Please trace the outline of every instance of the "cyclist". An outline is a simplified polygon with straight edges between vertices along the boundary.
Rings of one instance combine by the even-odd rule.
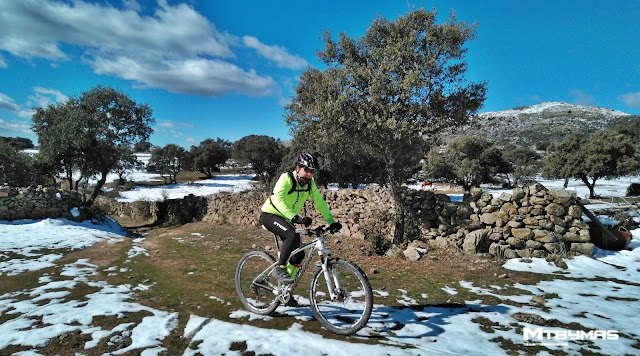
[[[280,237],[283,242],[281,247],[278,265],[274,270],[273,274],[279,282],[286,284],[294,282],[286,268],[291,252],[301,245],[300,235],[295,233],[294,223],[303,224],[308,226],[313,222],[310,217],[299,215],[302,210],[307,199],[310,195],[315,207],[329,225],[329,229],[332,233],[339,231],[342,227],[340,223],[336,222],[327,205],[320,193],[313,178],[318,166],[316,158],[308,153],[300,153],[296,159],[296,166],[294,171],[286,172],[281,175],[276,183],[271,196],[266,200],[261,209],[260,221],[267,229]],[[304,252],[300,252],[290,258],[291,265],[299,265],[304,257]]]

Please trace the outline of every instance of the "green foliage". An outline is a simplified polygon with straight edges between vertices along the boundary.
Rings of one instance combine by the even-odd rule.
[[[248,135],[233,144],[232,157],[241,164],[250,164],[253,170],[262,182],[268,186],[273,179],[283,158],[285,152],[280,141],[268,136],[262,135]]]
[[[190,155],[183,147],[173,144],[168,144],[163,147],[152,149],[151,156],[147,168],[148,172],[159,173],[166,183],[177,184],[176,175],[186,167],[191,167],[191,159]]]
[[[34,148],[33,142],[29,139],[20,137],[4,137],[0,136],[0,144],[2,143],[6,143],[13,147],[17,150],[19,151],[21,150],[30,149]]]
[[[326,69],[309,68],[302,74],[293,99],[286,109],[286,119],[296,139],[314,148],[330,162],[328,170],[335,173],[341,169],[355,175],[376,171],[370,178],[392,185],[397,206],[403,206],[399,187],[418,170],[420,161],[429,147],[424,137],[430,138],[442,129],[464,122],[470,115],[478,110],[485,98],[486,83],[470,83],[464,78],[467,68],[464,59],[466,42],[475,39],[475,25],[458,22],[453,14],[442,24],[436,23],[436,13],[418,9],[391,21],[381,17],[375,18],[363,38],[351,38],[342,32],[336,42],[328,31],[324,35],[324,49],[317,53]],[[395,229],[400,236],[404,233],[401,225]],[[365,174],[356,179],[367,179]]]
[[[7,141],[0,141],[0,184],[6,183],[11,186],[18,187],[22,187],[40,185],[44,185],[53,186],[55,182],[50,175],[50,169],[45,162],[39,159],[39,154],[33,157],[26,153],[19,152],[13,144]]]
[[[231,156],[231,150],[232,144],[228,141],[217,138],[217,140],[207,139],[201,142],[199,146],[192,146],[190,151],[193,161],[193,169],[205,174],[207,178],[211,178],[214,171],[220,171],[219,166],[225,163]]]
[[[139,161],[134,153],[128,147],[124,146],[120,146],[118,149],[118,154],[120,158],[113,170],[119,177],[118,182],[119,185],[124,185],[126,181],[125,176],[133,171],[134,168],[141,168],[143,165],[143,163]]]
[[[139,141],[141,142],[136,142],[133,147],[133,152],[137,153],[144,152],[150,152],[153,147],[153,146],[150,142],[146,141]]]
[[[543,169],[543,177],[553,179],[562,178],[566,179],[571,178],[580,179],[589,189],[591,198],[595,198],[595,184],[599,178],[614,178],[630,174],[637,174],[640,167],[640,162],[638,158],[632,141],[628,135],[612,130],[606,130],[589,135],[581,134],[576,134],[568,136],[561,142],[550,147],[550,152],[545,161],[545,165]]]
[[[26,186],[30,185],[30,176],[29,171],[32,164],[31,159],[27,154],[18,152],[18,150],[11,144],[8,141],[0,140],[0,184],[5,183],[12,186]]]
[[[520,182],[532,179],[540,170],[542,165],[541,160],[541,156],[535,151],[528,147],[520,146],[507,146],[502,153],[504,159],[512,165],[513,171],[511,174],[511,183],[514,187]]]
[[[486,139],[481,137],[467,136],[462,136],[448,144],[444,152],[440,152],[440,148],[435,147],[429,151],[423,168],[431,178],[443,178],[462,186],[465,192],[469,192],[471,187],[477,187],[482,183],[486,183],[493,182],[496,175],[500,173],[512,173],[512,166],[503,158],[499,149]]]
[[[360,228],[367,243],[365,247],[365,252],[369,255],[383,255],[388,251],[392,244],[388,234],[390,223],[392,223],[394,218],[385,211],[378,210],[373,212],[371,217],[367,220],[360,223]]]
[[[544,151],[548,150],[548,149],[551,144],[551,142],[547,141],[539,141],[541,142],[536,142],[535,146],[536,150]]]
[[[77,188],[80,181],[95,176],[99,178],[86,204],[91,205],[106,181],[107,174],[116,168],[124,155],[129,154],[124,148],[131,147],[134,143],[147,140],[152,131],[151,126],[155,120],[151,118],[152,110],[147,104],[137,104],[127,95],[110,87],[103,87],[99,85],[92,89],[70,99],[64,104],[49,104],[47,108],[36,108],[32,128],[38,136],[41,154],[57,173],[65,173],[70,189]],[[73,172],[80,172],[80,178],[74,182]]]

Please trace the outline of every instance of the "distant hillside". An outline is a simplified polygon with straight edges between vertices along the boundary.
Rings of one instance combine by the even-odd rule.
[[[534,145],[539,142],[553,142],[560,141],[567,135],[574,132],[583,132],[590,133],[600,130],[617,126],[640,118],[640,116],[610,109],[591,106],[574,105],[564,102],[544,102],[531,106],[519,107],[503,111],[482,113],[473,118],[470,123],[444,135],[445,143],[461,135],[470,135],[483,136],[492,141],[501,144]]]

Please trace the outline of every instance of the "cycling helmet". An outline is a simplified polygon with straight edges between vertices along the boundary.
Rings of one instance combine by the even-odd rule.
[[[296,164],[301,167],[307,168],[310,170],[315,170],[319,168],[318,165],[317,161],[315,157],[309,153],[304,152],[298,155],[296,160]]]

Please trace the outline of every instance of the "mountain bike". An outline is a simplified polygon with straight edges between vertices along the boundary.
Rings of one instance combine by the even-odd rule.
[[[288,303],[294,290],[298,285],[312,258],[315,249],[321,258],[311,278],[309,292],[310,307],[315,318],[329,331],[342,335],[352,335],[365,326],[369,319],[373,306],[373,294],[368,278],[357,265],[347,260],[331,256],[330,250],[325,247],[324,236],[328,231],[323,225],[314,229],[296,229],[297,234],[316,238],[291,252],[292,256],[301,251],[309,250],[291,284],[279,284],[271,273],[278,263],[272,256],[261,250],[250,251],[241,258],[235,271],[235,283],[237,292],[241,302],[246,309],[254,313],[264,315],[272,314],[280,304]],[[274,234],[276,245],[279,250],[278,236]]]

